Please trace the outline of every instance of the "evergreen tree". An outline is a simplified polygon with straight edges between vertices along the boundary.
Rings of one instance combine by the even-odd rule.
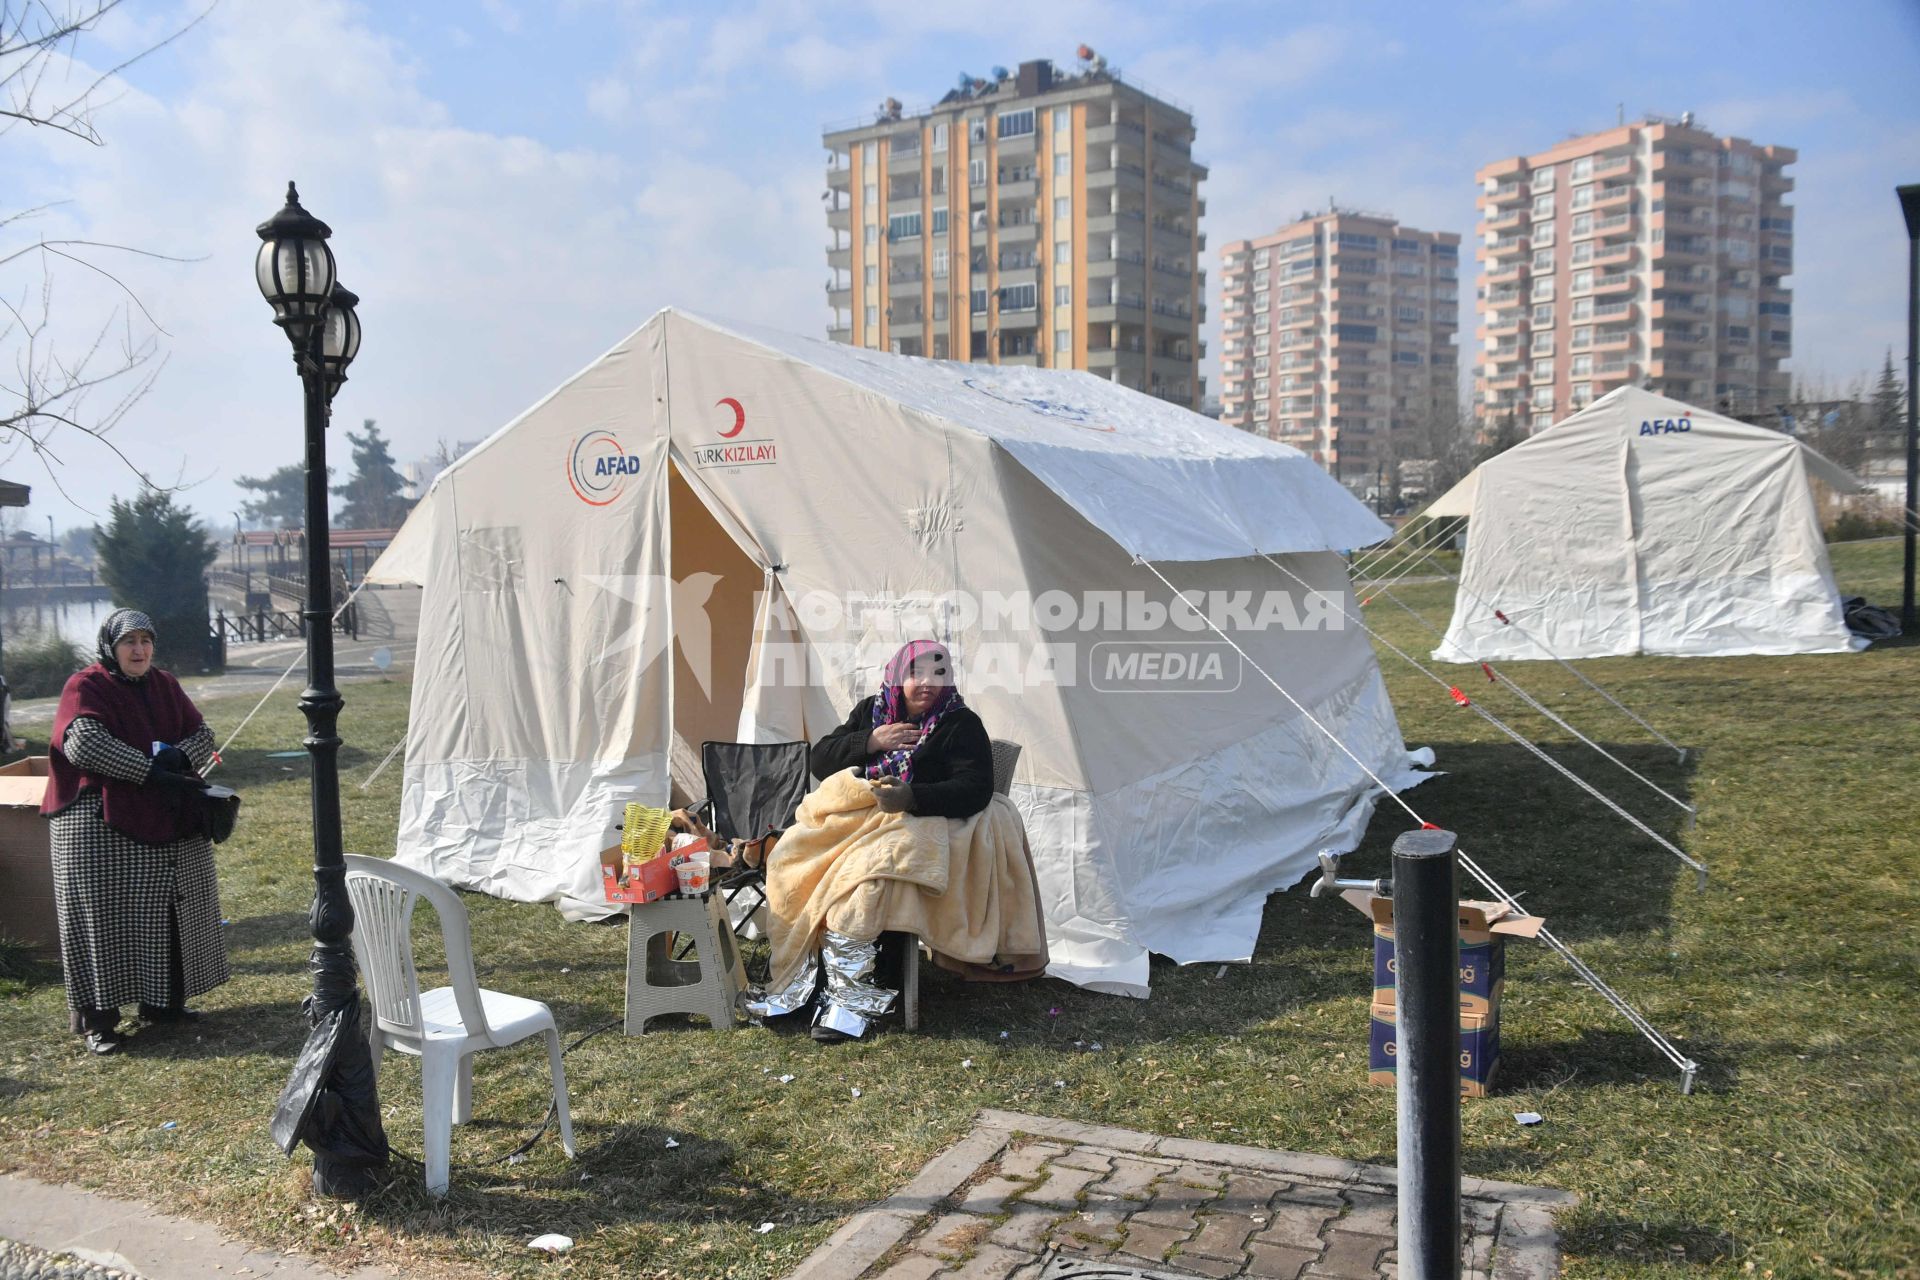
[[[197,672],[208,668],[211,646],[205,573],[219,554],[201,523],[189,509],[176,505],[170,493],[146,488],[130,502],[114,498],[106,527],[93,530],[101,578],[112,590],[115,605],[139,609],[153,618],[158,632],[157,663],[173,671]]]
[[[364,434],[345,433],[352,447],[353,475],[347,482],[333,489],[333,493],[345,500],[336,523],[341,529],[393,529],[400,525],[413,504],[401,495],[406,483],[395,466],[388,442],[380,433],[373,419],[364,420]]]
[[[295,463],[281,467],[264,477],[238,477],[235,482],[239,487],[261,494],[257,500],[243,502],[241,510],[246,519],[268,527],[291,529],[303,527],[305,515],[305,470],[303,465]]]
[[[1904,453],[1905,421],[1905,387],[1896,372],[1890,349],[1869,402],[1869,420],[1870,448],[1877,453]]]

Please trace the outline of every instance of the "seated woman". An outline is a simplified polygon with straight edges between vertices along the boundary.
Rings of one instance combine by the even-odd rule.
[[[824,1042],[859,1037],[872,1019],[889,1011],[896,993],[871,982],[882,931],[899,930],[924,938],[937,954],[1000,978],[1035,976],[1045,968],[1044,926],[1023,827],[1010,801],[994,794],[991,744],[983,723],[959,696],[946,646],[918,640],[902,648],[886,666],[880,692],[857,703],[847,721],[814,746],[809,763],[822,784],[805,801],[768,860],[768,891],[773,947],[772,979],[765,994],[748,1002],[749,1012],[766,1017],[802,1008],[826,974],[813,1037]]]

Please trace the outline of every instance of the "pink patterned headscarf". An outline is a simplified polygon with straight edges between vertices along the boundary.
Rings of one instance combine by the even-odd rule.
[[[942,716],[965,705],[953,681],[953,665],[948,647],[930,640],[916,640],[902,647],[887,664],[883,672],[881,692],[873,702],[872,721],[874,727],[895,723],[916,723],[921,730],[920,737],[910,746],[883,753],[880,760],[865,770],[868,778],[895,777],[906,783],[911,781],[912,757],[929,737]],[[946,677],[947,682],[926,714],[917,719],[908,711],[902,686],[918,660],[928,658],[933,666],[933,674]]]

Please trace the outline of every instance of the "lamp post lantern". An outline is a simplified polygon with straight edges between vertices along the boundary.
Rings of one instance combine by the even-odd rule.
[[[1920,522],[1920,426],[1916,416],[1916,370],[1920,365],[1920,184],[1910,184],[1896,188],[1910,242],[1907,276],[1908,306],[1908,341],[1906,394],[1906,482],[1902,520],[1904,540],[1902,627],[1907,636],[1915,633],[1916,522]]]
[[[304,743],[310,755],[315,893],[311,909],[313,991],[303,1002],[311,1031],[277,1104],[271,1127],[275,1140],[287,1154],[302,1140],[314,1151],[314,1189],[318,1194],[354,1198],[368,1189],[390,1153],[379,1115],[376,1078],[365,1034],[351,939],[353,912],[346,891],[337,766],[337,716],[344,702],[335,686],[325,433],[331,404],[360,345],[357,297],[338,284],[328,226],[302,208],[290,181],[285,207],[256,229],[262,243],[256,258],[256,281],[291,344],[305,400],[306,559],[305,622],[308,682],[299,702],[309,728]]]

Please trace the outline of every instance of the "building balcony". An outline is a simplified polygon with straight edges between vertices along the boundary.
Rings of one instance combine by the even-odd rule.
[[[830,341],[850,344],[852,340],[852,328],[845,326],[838,326],[828,328],[827,334]]]
[[[1486,279],[1489,285],[1523,282],[1529,278],[1530,272],[1527,260],[1522,257],[1515,257],[1504,261],[1492,264],[1487,268]]]
[[[1605,386],[1608,390],[1633,380],[1639,376],[1639,363],[1626,359],[1615,359],[1598,363],[1594,367],[1590,379],[1597,387]]]
[[[1508,390],[1517,391],[1526,389],[1529,383],[1528,372],[1517,367],[1512,369],[1497,369],[1490,373],[1486,380],[1487,387],[1495,392]]]
[[[1002,331],[1023,331],[1038,328],[1038,308],[1029,308],[1018,310],[1010,310],[1003,308],[998,312],[999,324]]]
[[[1593,292],[1596,296],[1613,295],[1631,291],[1634,287],[1635,281],[1634,273],[1625,271],[1600,273],[1593,282]]]
[[[1001,203],[1015,202],[1030,203],[1035,199],[1038,189],[1036,179],[1024,178],[1019,180],[999,182],[997,187],[998,197]]]
[[[1635,217],[1631,212],[1627,212],[1596,219],[1593,225],[1594,234],[1601,237],[1612,237],[1629,236],[1635,233]]]
[[[1623,300],[1599,303],[1593,309],[1591,319],[1597,323],[1609,323],[1630,320],[1637,316],[1637,304],[1632,301]]]
[[[1589,265],[1598,266],[1623,265],[1633,262],[1638,254],[1637,246],[1631,242],[1609,242],[1596,245]]]
[[[1488,257],[1495,260],[1502,260],[1518,256],[1525,256],[1531,252],[1531,241],[1527,235],[1508,235],[1497,238],[1485,246]]]
[[[829,229],[843,231],[850,230],[851,224],[851,212],[850,208],[829,209],[827,214]]]
[[[1631,173],[1634,167],[1634,157],[1626,154],[1595,157],[1591,175],[1596,179],[1607,176]]]
[[[1661,202],[1663,209],[1670,210],[1684,208],[1688,209],[1710,205],[1714,199],[1710,186],[1696,187],[1692,180],[1676,180],[1654,183],[1652,187],[1652,199]]]
[[[1110,236],[1114,233],[1118,224],[1118,215],[1112,212],[1089,214],[1086,224],[1088,237]]]
[[[1658,254],[1663,261],[1675,263],[1710,263],[1714,257],[1715,246],[1712,240],[1706,237],[1670,237],[1659,246]]]
[[[1497,183],[1492,189],[1483,192],[1485,203],[1491,206],[1530,202],[1531,195],[1525,184],[1518,181],[1510,180]]]
[[[916,147],[910,150],[901,150],[897,146],[890,148],[886,167],[889,175],[921,172],[922,167],[923,154],[920,148]]]
[[[1591,206],[1596,210],[1627,207],[1630,203],[1634,193],[1633,185],[1626,183],[1600,187],[1595,192]]]
[[[849,189],[851,185],[851,168],[846,166],[834,166],[827,170],[827,183],[830,188]]]
[[[829,268],[839,271],[850,271],[852,266],[852,255],[850,246],[842,248],[830,248],[827,252]]]
[[[1026,221],[1000,224],[996,229],[999,242],[1003,245],[1011,245],[1031,242],[1037,238],[1038,228],[1036,221]]]
[[[1511,311],[1497,312],[1490,315],[1485,331],[1489,336],[1520,333],[1528,325],[1525,310],[1516,309]]]
[[[1487,211],[1482,228],[1487,231],[1496,232],[1517,227],[1527,220],[1528,207],[1522,203],[1503,208],[1497,207]]]
[[[1656,327],[1653,336],[1653,344],[1656,349],[1670,351],[1675,350],[1698,351],[1711,345],[1710,334],[1703,328],[1688,324]]]
[[[1638,342],[1637,333],[1629,327],[1601,328],[1595,330],[1592,351],[1596,353],[1630,352]]]
[[[850,286],[834,288],[830,286],[827,290],[827,299],[830,306],[836,310],[846,310],[852,307],[852,292]]]
[[[1791,192],[1796,188],[1794,178],[1781,172],[1771,172],[1763,171],[1760,185],[1763,192],[1769,195],[1781,195]]]
[[[1713,154],[1697,147],[1677,150],[1658,149],[1653,155],[1649,171],[1655,179],[1670,180],[1681,177],[1707,176],[1711,177],[1717,175],[1717,160]]]

